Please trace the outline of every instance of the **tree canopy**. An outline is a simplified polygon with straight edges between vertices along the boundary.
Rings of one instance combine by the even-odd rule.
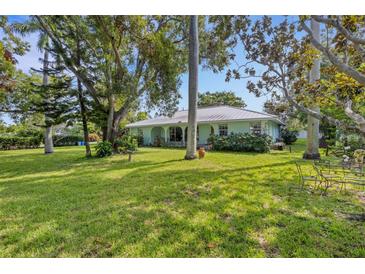
[[[211,92],[207,92],[198,94],[198,106],[201,107],[207,106],[222,105],[227,105],[241,108],[245,108],[247,106],[243,99],[240,97],[236,96],[234,92],[232,91]]]
[[[220,37],[230,42],[233,48],[239,44],[243,46],[245,61],[234,56],[237,68],[227,70],[227,80],[248,78],[247,89],[257,96],[267,95],[280,96],[300,111],[340,127],[351,129],[356,129],[365,134],[365,122],[363,109],[364,83],[364,33],[365,29],[363,16],[324,16],[298,17],[294,20],[285,19],[278,23],[274,24],[271,17],[265,16],[253,19],[248,17],[236,16],[228,16],[223,20],[218,17],[212,22],[214,31]],[[322,79],[312,82],[308,82],[308,74],[314,62],[317,57],[321,57],[326,65],[321,67]],[[322,24],[322,28],[325,32],[320,41],[316,39],[307,24],[311,18]],[[335,111],[316,112],[310,108],[316,103],[323,109],[335,109]],[[351,123],[338,117],[335,113],[343,112]]]

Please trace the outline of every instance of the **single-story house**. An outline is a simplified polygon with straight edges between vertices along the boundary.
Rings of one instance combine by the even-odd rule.
[[[222,136],[228,135],[231,133],[240,133],[249,132],[257,134],[265,133],[271,136],[274,141],[279,137],[279,128],[282,123],[276,116],[260,112],[228,106],[214,106],[210,107],[202,107],[197,109],[198,138],[197,145],[206,145],[210,135],[214,134]],[[129,124],[125,127],[129,128],[131,133],[135,135],[143,136],[143,145],[154,145],[158,146],[162,144],[166,144],[170,146],[185,146],[187,140],[188,110],[177,111],[172,117],[162,116]]]

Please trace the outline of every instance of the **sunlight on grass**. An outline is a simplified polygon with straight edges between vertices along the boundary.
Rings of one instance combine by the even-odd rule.
[[[301,158],[305,145],[300,141],[291,154],[287,151],[275,151],[268,154],[218,152],[208,152],[203,160],[183,161],[185,150],[176,149],[141,148],[129,163],[127,157],[118,155],[102,159],[85,159],[82,147],[57,148],[53,155],[43,155],[41,149],[0,152],[0,257],[365,257],[365,223],[346,219],[346,213],[364,213],[364,201],[354,192],[332,192],[326,197],[311,193],[308,188],[301,190],[297,180],[294,161]],[[310,171],[309,161],[304,170]]]

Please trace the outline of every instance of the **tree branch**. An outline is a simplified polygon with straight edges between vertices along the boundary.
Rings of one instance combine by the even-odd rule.
[[[328,24],[334,27],[346,37],[346,38],[354,43],[358,44],[362,44],[365,45],[365,39],[363,39],[359,37],[354,36],[353,34],[344,27],[343,27],[339,18],[337,20],[328,18],[324,18],[323,16],[318,16],[314,15],[312,16],[311,16],[315,21],[323,23]]]
[[[67,55],[65,49],[63,48],[62,43],[56,36],[46,23],[44,21],[41,17],[36,15],[35,17],[39,23],[41,27],[47,34],[50,38],[57,49],[59,54],[60,54],[67,68],[80,80],[90,93],[94,100],[98,105],[102,105],[101,104],[97,96],[97,92],[93,85],[88,81],[88,79],[84,76],[73,62]]]
[[[346,115],[354,121],[359,127],[362,132],[365,132],[365,118],[359,114],[353,111],[352,106],[352,100],[348,100],[345,104],[345,108],[344,108]]]
[[[360,84],[365,85],[365,75],[359,72],[355,69],[347,65],[341,61],[328,49],[323,46],[319,41],[315,39],[312,32],[309,27],[304,23],[306,22],[301,22],[302,27],[309,35],[310,40],[313,46],[318,50],[324,54],[331,62],[334,65],[338,68],[338,70],[350,76],[360,83]]]

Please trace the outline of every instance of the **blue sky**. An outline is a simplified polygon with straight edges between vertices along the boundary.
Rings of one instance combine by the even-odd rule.
[[[258,98],[246,90],[246,85],[247,79],[236,80],[232,80],[229,82],[225,82],[225,72],[216,74],[211,71],[200,68],[199,75],[199,84],[198,82],[199,92],[214,91],[233,91],[238,96],[243,98],[247,105],[247,109],[262,111],[263,104],[270,96],[265,96]],[[39,60],[41,57],[41,52],[38,50],[36,45],[38,36],[37,34],[32,34],[25,37],[25,39],[30,43],[31,47],[29,52],[23,56],[18,56],[18,68],[26,72],[30,70],[30,68],[40,68],[41,64]],[[184,74],[182,77],[182,84],[180,88],[180,94],[183,96],[179,103],[179,107],[180,109],[188,107],[188,75]],[[9,19],[12,22],[20,22],[26,20],[26,16],[10,16]],[[241,57],[243,63],[243,52],[238,49],[236,50],[236,54]],[[9,118],[4,117],[6,122],[10,122]],[[277,16],[274,21],[278,20],[280,16]]]

